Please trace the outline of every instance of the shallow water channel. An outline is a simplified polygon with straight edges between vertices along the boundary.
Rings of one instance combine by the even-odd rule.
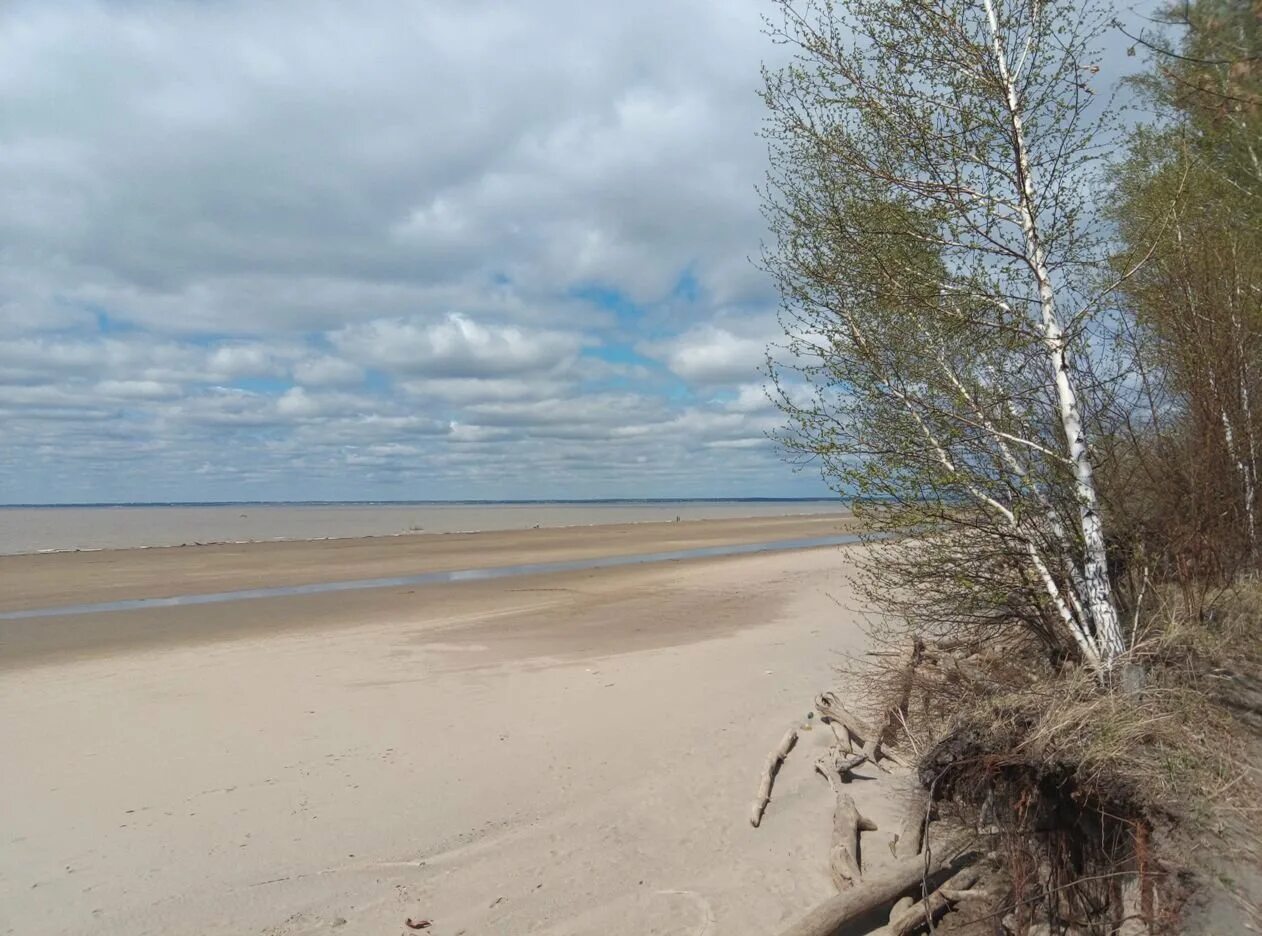
[[[47,607],[0,613],[0,621],[113,612],[165,607],[211,604],[256,599],[405,586],[482,581],[511,577],[615,567],[658,562],[741,555],[854,544],[860,541],[860,535],[848,534],[823,537],[785,540],[750,544],[738,544],[629,555],[596,557],[572,560],[421,573],[405,576],[344,580],[220,592]]]

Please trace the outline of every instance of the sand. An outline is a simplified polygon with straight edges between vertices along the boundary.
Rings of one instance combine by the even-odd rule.
[[[762,828],[751,829],[746,815],[766,753],[832,677],[838,654],[862,650],[863,634],[847,602],[847,552],[830,548],[419,588],[413,593],[344,593],[80,618],[56,652],[29,647],[0,672],[0,809],[0,933],[185,934],[405,934],[405,917],[430,919],[435,934],[764,934],[775,930],[832,891],[825,868],[832,794],[810,765],[830,738],[811,731],[783,769]],[[864,861],[889,860],[883,837],[897,825],[898,793],[886,777],[853,783],[860,809],[883,825]],[[131,627],[147,615],[156,619],[130,639],[104,643],[92,635]],[[140,577],[142,561],[120,555],[114,560]],[[78,585],[80,599],[109,586]],[[158,640],[164,621],[176,636]]]

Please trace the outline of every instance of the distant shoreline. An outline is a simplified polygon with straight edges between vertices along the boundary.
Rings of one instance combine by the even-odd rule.
[[[792,499],[750,498],[689,500],[678,499],[604,500],[345,502],[258,502],[195,504],[8,505],[0,509],[0,556],[233,544],[409,537],[420,535],[584,527],[620,524],[815,515],[848,515],[848,506],[838,499]]]
[[[359,500],[288,500],[101,502],[10,503],[0,503],[0,510],[23,509],[97,509],[130,508],[312,507],[387,507],[424,506],[565,505],[588,506],[614,505],[694,504],[757,503],[834,503],[840,499],[825,497],[752,497],[706,498],[663,497],[657,498],[507,499]]]

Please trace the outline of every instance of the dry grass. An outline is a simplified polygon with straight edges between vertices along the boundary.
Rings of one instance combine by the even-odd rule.
[[[1077,789],[1102,801],[1126,801],[1142,809],[1203,817],[1220,808],[1246,808],[1256,790],[1238,755],[1248,736],[1251,715],[1246,698],[1229,705],[1225,689],[1262,670],[1262,584],[1247,583],[1225,595],[1200,621],[1191,617],[1176,596],[1154,596],[1128,663],[1142,668],[1145,682],[1139,690],[1102,689],[1096,678],[1082,667],[1054,663],[1019,633],[985,649],[930,644],[912,679],[905,714],[905,741],[919,755],[965,730],[978,748],[992,752],[991,768],[1018,764],[1072,778]],[[906,697],[907,677],[896,645],[866,668],[862,678],[876,709],[886,711]]]
[[[1262,583],[1242,583],[1196,614],[1177,592],[1148,594],[1128,663],[1143,669],[1144,679],[1139,689],[1106,688],[1084,668],[1049,658],[1042,645],[1016,631],[983,647],[930,640],[913,674],[905,669],[907,634],[895,640],[849,676],[863,680],[874,721],[896,711],[904,746],[913,752],[924,784],[955,817],[990,834],[986,848],[997,854],[1008,891],[1005,907],[1017,918],[1016,933],[1031,925],[1036,904],[1048,918],[1073,922],[1081,932],[1111,932],[1123,913],[1140,914],[1151,932],[1173,931],[1191,853],[1209,837],[1218,836],[1210,852],[1255,854],[1262,775],[1256,767],[1262,709]],[[1136,889],[1144,896],[1122,898],[1122,886]]]

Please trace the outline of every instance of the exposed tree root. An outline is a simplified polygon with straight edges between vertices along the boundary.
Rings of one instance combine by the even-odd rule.
[[[878,739],[882,745],[893,745],[900,729],[906,722],[906,717],[917,670],[925,655],[925,643],[917,636],[913,636],[910,640],[905,652],[903,663],[897,675],[897,690],[895,702],[887,709],[884,722],[881,727]]]

